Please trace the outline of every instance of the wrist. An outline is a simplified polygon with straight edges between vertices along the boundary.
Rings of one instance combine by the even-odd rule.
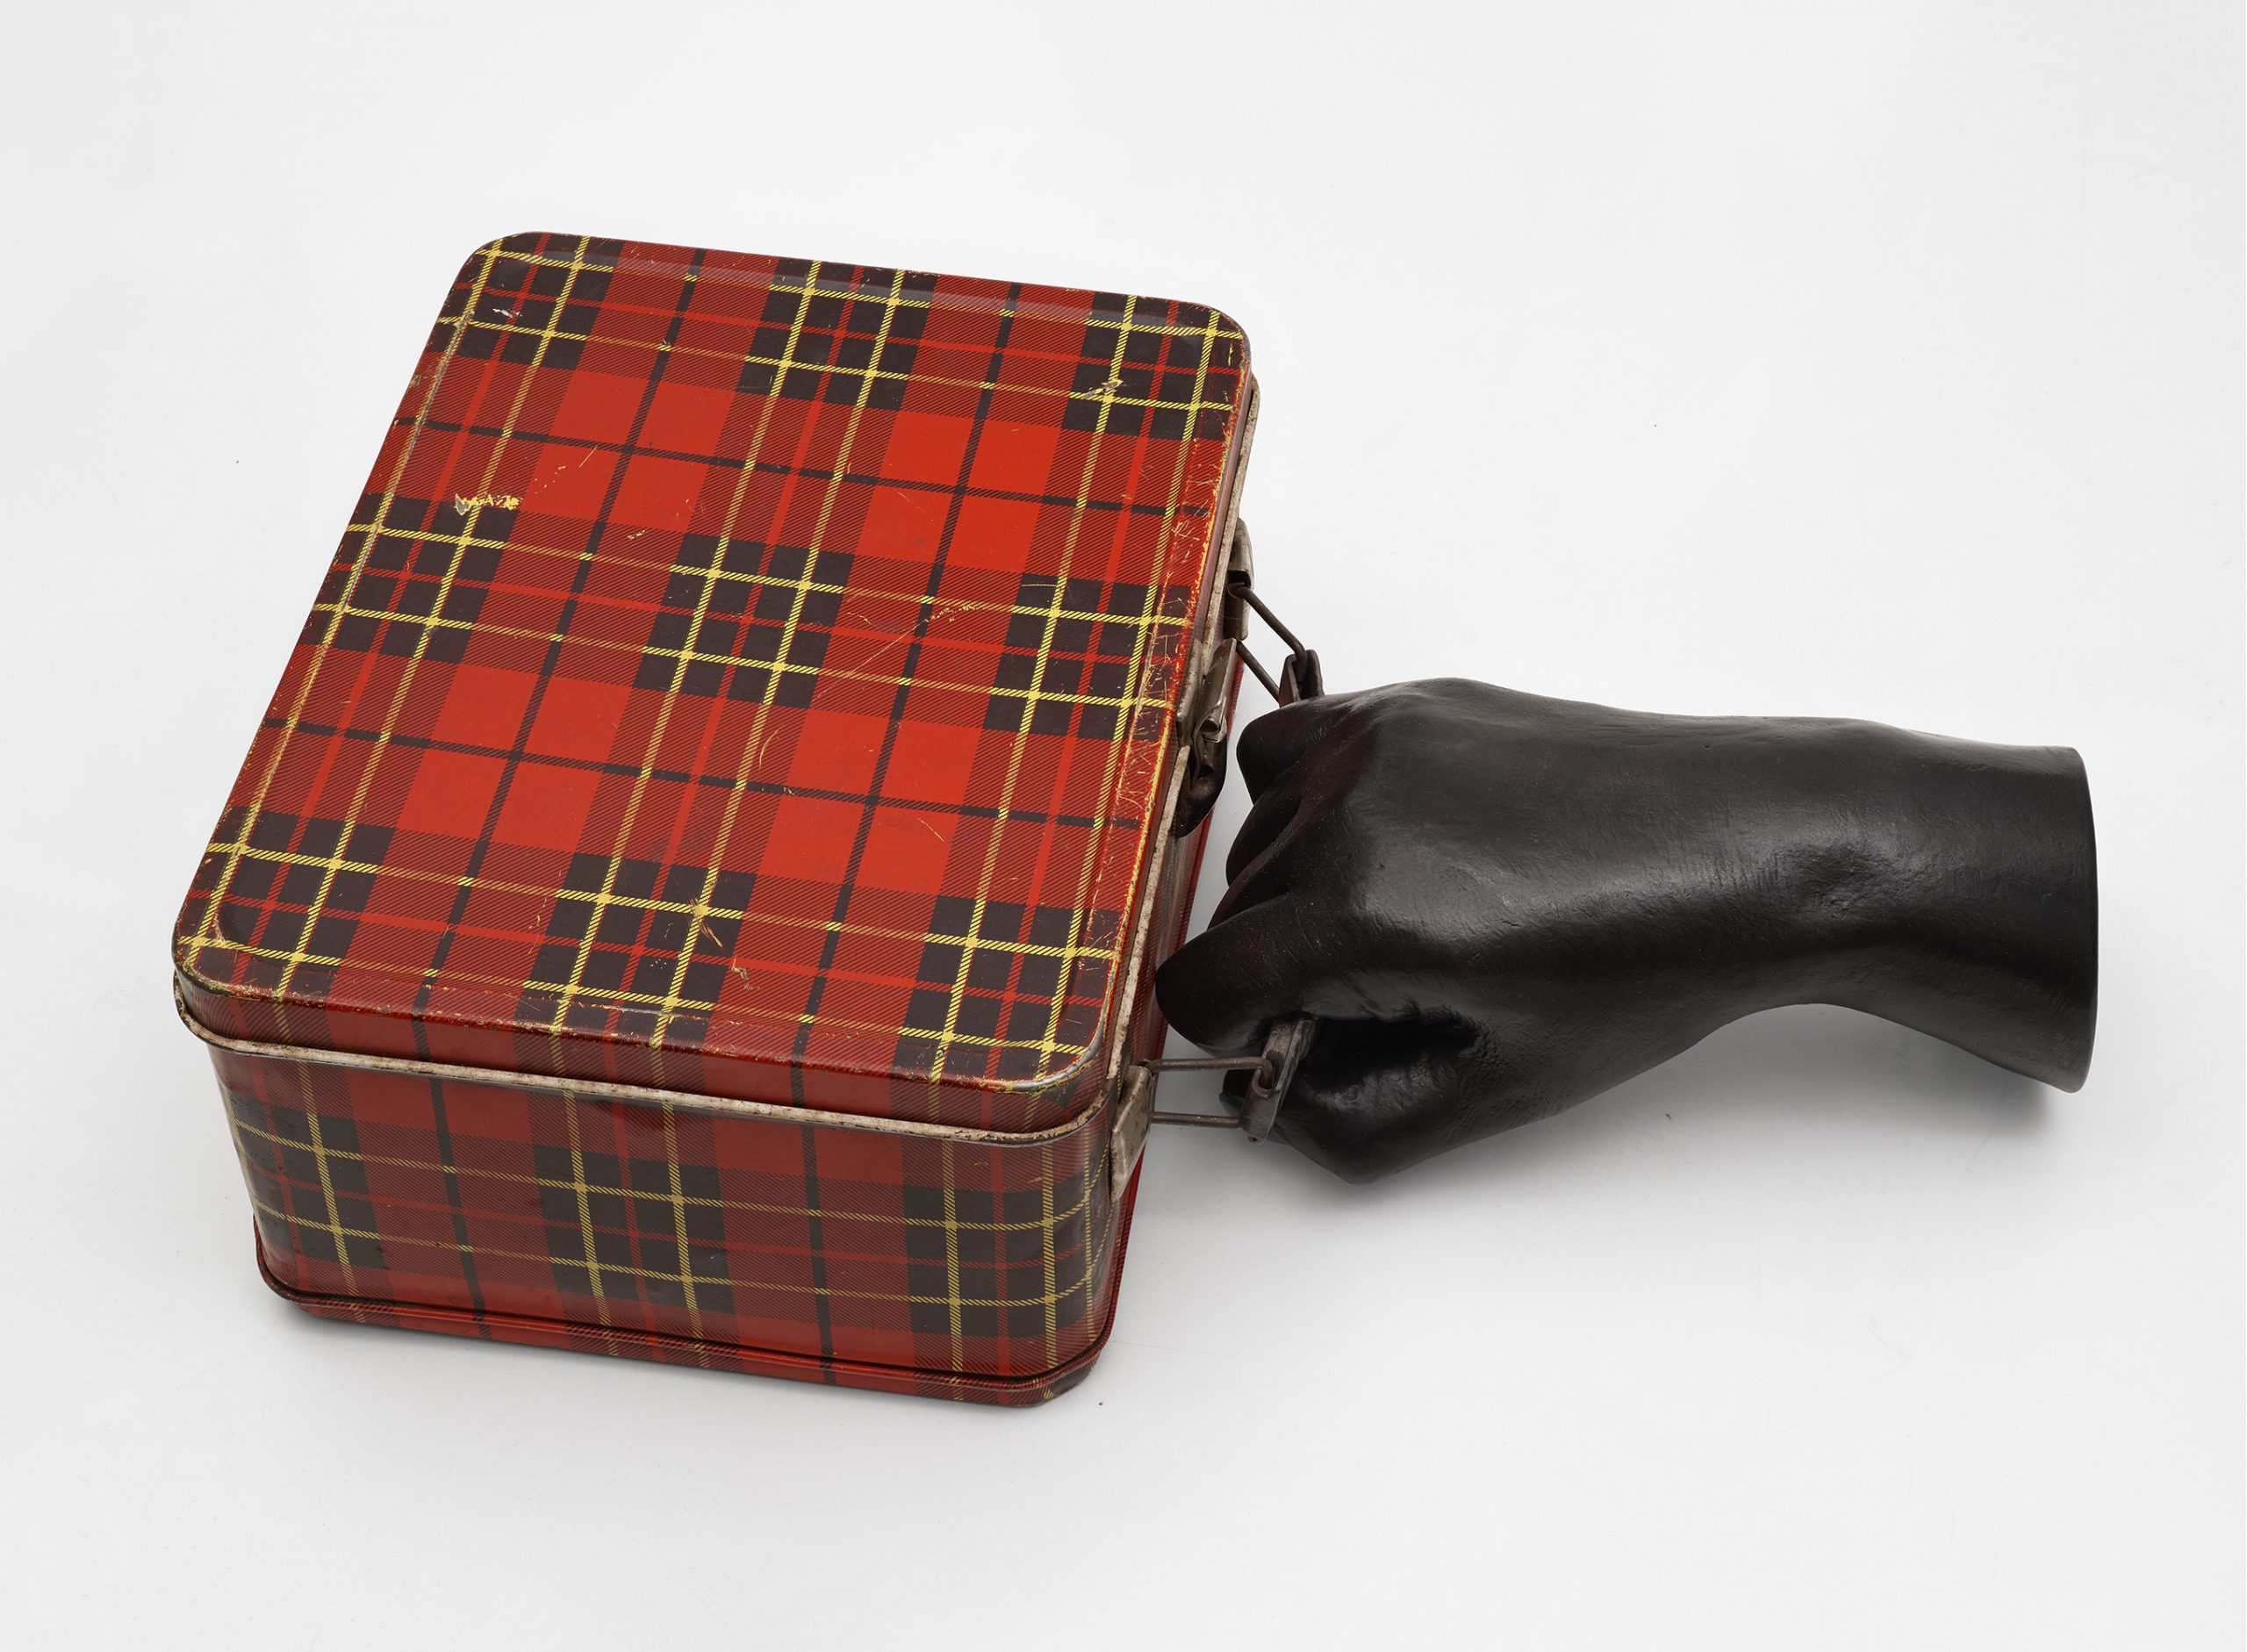
[[[1785,942],[1767,957],[1762,987],[1774,1002],[1837,1002],[1918,1028],[2012,1069],[2069,1089],[2079,1086],[2090,1059],[2096,1002],[2096,872],[2092,808],[2081,760],[2071,750],[1985,745],[1866,724],[1805,722],[1782,727],[1783,820],[1768,890],[1776,907],[1771,932]]]

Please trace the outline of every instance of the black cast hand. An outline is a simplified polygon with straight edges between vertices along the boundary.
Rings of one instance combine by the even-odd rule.
[[[1260,717],[1239,736],[1238,761],[1254,802],[1227,859],[1229,887],[1209,929],[1165,964],[1156,983],[1163,1012],[1189,1039],[1221,1053],[1252,1052],[1276,1017],[1310,1012],[1320,1029],[1287,1098],[1276,1133],[1339,1174],[1363,1181],[1576,1103],[1656,1065],[1745,1013],[1798,1002],[1845,1004],[1926,1031],[2017,1072],[2074,1089],[2088,1067],[2095,1002],[2096,898],[2091,811],[2081,762],[2071,750],[1984,745],[1842,720],[1673,717],[1553,700],[1463,680],[1432,680],[1313,700]]]

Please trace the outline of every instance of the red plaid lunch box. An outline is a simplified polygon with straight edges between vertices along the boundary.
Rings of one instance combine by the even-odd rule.
[[[529,233],[480,248],[459,271],[196,875],[174,937],[177,1009],[210,1048],[253,1204],[260,1270],[285,1298],[326,1317],[950,1397],[1026,1404],[1080,1380],[1109,1328],[1162,1033],[1149,981],[1186,923],[1238,674],[1248,567],[1236,509],[1256,399],[1242,334],[1210,308],[1146,298],[578,237]]]

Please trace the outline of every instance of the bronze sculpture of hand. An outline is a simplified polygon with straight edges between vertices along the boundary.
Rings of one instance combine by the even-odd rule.
[[[1274,1132],[1342,1176],[1371,1180],[1469,1140],[1550,1115],[1641,1073],[1744,1014],[1795,1002],[1844,1004],[1925,1031],[2013,1070],[2068,1089],[2082,1083],[2091,1054],[2096,994],[2096,893],[2092,815],[2082,765],[2072,750],[1985,745],[1845,720],[1664,716],[1549,699],[1468,681],[1437,679],[1303,701],[1260,718],[1239,736],[1238,760],[1254,802],[1227,859],[1229,887],[1208,931],[1181,948],[1157,979],[1162,1009],[1188,1038],[1223,1053],[1253,1052],[1274,1021],[1307,1012],[1320,1020]]]

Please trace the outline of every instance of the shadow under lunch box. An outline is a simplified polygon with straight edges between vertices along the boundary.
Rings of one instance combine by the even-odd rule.
[[[259,1268],[275,1291],[325,1317],[949,1397],[1025,1404],[1080,1381],[1109,1329],[1162,1033],[1150,981],[1186,925],[1253,596],[1236,504],[1256,406],[1242,334],[1210,308],[1145,298],[569,236],[520,234],[477,249],[458,274],[193,882],[174,937],[177,1009],[210,1049],[253,1203]],[[1283,1089],[1273,1058],[1250,1088]]]

